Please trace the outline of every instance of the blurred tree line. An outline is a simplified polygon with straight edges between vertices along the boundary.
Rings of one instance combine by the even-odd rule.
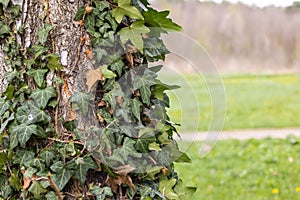
[[[300,67],[300,2],[295,2],[292,6],[285,8],[271,6],[263,8],[245,5],[241,3],[231,4],[225,1],[221,4],[217,4],[212,2],[186,1],[168,0],[161,0],[157,1],[152,1],[156,8],[172,10],[172,15],[176,22],[183,25],[185,32],[200,43],[209,53],[221,69],[239,71],[246,71],[266,69],[277,71],[298,71]]]

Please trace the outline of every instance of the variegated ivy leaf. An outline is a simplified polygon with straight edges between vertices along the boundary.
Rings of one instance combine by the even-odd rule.
[[[34,195],[35,198],[40,199],[41,199],[41,195],[42,193],[46,193],[47,192],[47,188],[46,190],[41,183],[36,181],[33,181],[33,182],[28,190],[30,192]]]
[[[19,150],[17,153],[16,157],[13,162],[15,164],[19,164],[21,166],[27,166],[29,167],[35,155],[36,154],[32,151],[23,150]]]
[[[46,23],[44,27],[45,28],[40,29],[37,34],[40,42],[42,44],[44,44],[47,40],[49,33],[53,28],[54,27],[50,24]]]
[[[56,185],[60,191],[63,190],[63,189],[69,181],[72,176],[74,175],[74,171],[66,168],[63,168],[62,170],[58,172],[53,176],[53,180]]]
[[[88,111],[91,104],[92,104],[93,98],[92,94],[88,93],[81,92],[77,92],[73,94],[69,100],[71,103],[75,103],[79,108],[79,109],[85,117],[88,113]]]
[[[112,90],[107,93],[104,94],[103,100],[107,102],[112,107],[110,108],[115,109],[116,105],[116,97],[118,96],[122,97],[124,96],[124,92],[123,94],[121,87],[119,83],[115,82]]]
[[[9,101],[4,100],[6,99],[0,98],[0,116],[1,116],[6,112],[4,111],[8,110],[11,105],[11,102]]]
[[[23,147],[30,138],[32,134],[37,134],[37,127],[36,125],[32,125],[20,124],[22,125],[13,126],[11,130],[12,133],[17,134],[18,141],[21,146]]]
[[[79,157],[75,162],[77,166],[76,172],[75,175],[77,177],[81,184],[84,184],[86,179],[88,170],[91,169],[97,169],[98,167],[94,160],[93,159],[89,157],[85,158]]]
[[[27,71],[27,74],[33,77],[35,81],[39,88],[41,88],[44,82],[45,75],[48,71],[48,69],[40,69],[34,70],[36,69],[29,69],[31,70]]]
[[[48,87],[44,89],[38,89],[34,90],[30,96],[30,98],[34,100],[37,104],[40,109],[44,109],[47,105],[50,99],[57,96],[55,95],[57,95],[55,90],[54,87]]]

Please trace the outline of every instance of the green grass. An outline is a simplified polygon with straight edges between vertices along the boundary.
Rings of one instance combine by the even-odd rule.
[[[295,189],[300,187],[299,175],[300,173],[300,144],[296,144],[299,140],[293,137],[286,139],[274,139],[254,140],[240,141],[234,140],[220,141],[205,159],[200,159],[198,154],[200,147],[200,143],[194,143],[189,150],[188,154],[193,160],[193,164],[176,164],[175,168],[179,175],[186,185],[198,187],[198,191],[188,200],[197,200],[201,199],[210,200],[237,200],[241,199],[246,200],[275,200],[300,199],[300,192]],[[274,194],[271,190],[278,189],[280,193]]]
[[[300,127],[300,75],[226,75],[218,80],[212,77],[204,78],[199,75],[171,75],[161,74],[160,78],[165,82],[173,84],[175,83],[182,86],[182,88],[169,93],[171,101],[171,109],[169,109],[169,114],[173,121],[181,123],[183,127],[179,128],[181,132],[196,131],[207,131],[209,126],[219,126],[224,118],[224,130],[268,128]],[[222,103],[226,103],[226,118],[223,114]],[[222,81],[224,84],[226,99],[222,97]],[[213,107],[217,117],[211,120]],[[212,101],[216,102],[213,106]]]

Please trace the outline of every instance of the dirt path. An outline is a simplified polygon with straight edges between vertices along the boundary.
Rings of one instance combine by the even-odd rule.
[[[185,133],[181,133],[181,136],[182,140],[187,141],[201,141],[205,139],[215,139],[219,140],[234,139],[242,140],[249,139],[253,139],[274,138],[285,138],[290,135],[294,135],[300,137],[300,128],[292,128],[290,129],[268,129],[246,130],[227,131],[217,132],[213,132]]]

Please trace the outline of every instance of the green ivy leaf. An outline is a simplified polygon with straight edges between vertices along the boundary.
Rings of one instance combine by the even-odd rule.
[[[90,157],[84,158],[79,157],[75,162],[77,166],[76,172],[75,175],[78,179],[82,185],[84,184],[86,179],[88,170],[91,169],[97,169],[98,167],[96,163]]]
[[[142,52],[143,50],[144,44],[142,36],[142,34],[150,32],[150,30],[149,28],[145,26],[143,21],[137,21],[133,23],[128,27],[122,28],[118,33],[120,36],[121,41],[125,44],[129,39],[135,47],[140,51]]]
[[[99,67],[102,73],[103,77],[109,79],[117,77],[116,76],[116,75],[113,71],[109,70],[107,65],[104,65]]]
[[[73,94],[69,100],[71,103],[75,103],[79,108],[83,115],[86,116],[88,114],[89,106],[92,105],[93,97],[90,93],[78,92],[77,92]]]
[[[53,28],[54,27],[50,24],[46,23],[44,26],[44,28],[40,29],[37,34],[39,39],[40,43],[43,44],[47,41],[48,36],[50,32]]]
[[[63,70],[64,68],[60,62],[58,56],[55,54],[50,54],[48,55],[47,56],[48,60],[47,67],[52,71],[59,70]]]
[[[36,69],[30,69],[30,70],[26,72],[29,75],[33,77],[35,81],[39,88],[41,88],[43,84],[45,79],[45,75],[48,71],[48,69],[40,69],[34,70]]]
[[[153,27],[159,27],[165,31],[182,31],[182,27],[173,22],[170,18],[167,18],[168,14],[169,16],[169,11],[163,11],[159,12],[151,8],[149,8],[146,12],[142,13],[144,14],[146,23]]]
[[[11,30],[9,26],[6,25],[2,22],[0,22],[0,38],[2,38],[2,35],[7,34],[9,34]]]
[[[43,150],[45,149],[41,150],[40,157],[42,159],[45,161],[46,166],[49,166],[52,162],[56,156],[55,152],[50,150]]]
[[[118,161],[124,164],[124,161],[127,161],[129,156],[132,157],[139,158],[143,155],[139,153],[138,153],[134,147],[136,142],[133,140],[127,137],[124,140],[122,147],[115,149],[112,156],[111,155],[110,159]]]
[[[55,192],[51,191],[49,192],[45,195],[45,196],[47,200],[58,200],[58,198]]]
[[[113,9],[112,15],[116,20],[120,24],[124,16],[127,16],[134,19],[139,19],[144,20],[144,18],[137,8],[131,5],[131,0],[117,0],[115,1],[119,4],[118,5],[117,7]]]
[[[65,168],[63,168],[63,169],[59,171],[53,176],[53,180],[61,192],[62,189],[63,191],[63,189],[69,181],[72,176],[73,176],[74,172],[75,171]]]
[[[42,193],[46,193],[47,191],[48,190],[44,188],[40,182],[34,181],[33,182],[28,190],[30,192],[33,194],[35,198],[40,199],[41,199],[41,195]]]
[[[32,47],[34,51],[34,59],[36,59],[41,55],[47,52],[48,52],[49,48],[47,47],[46,47],[39,45],[35,45]]]
[[[103,200],[108,199],[105,197],[109,196],[113,196],[113,194],[110,187],[106,187],[92,186],[91,189],[91,193],[96,196],[96,199],[99,200]]]
[[[195,187],[185,187],[182,180],[180,178],[177,183],[174,189],[174,190],[179,197],[180,199],[181,200],[191,199],[189,198],[196,192],[197,188]]]
[[[9,178],[9,182],[11,187],[12,185],[15,189],[20,190],[22,188],[21,183],[21,181],[19,177],[19,171],[18,173],[17,169],[13,169],[11,176]]]
[[[96,4],[96,7],[99,11],[103,11],[105,8],[109,8],[109,3],[105,1],[99,1],[101,2],[98,1],[93,2]]]
[[[55,87],[47,87],[44,89],[38,89],[34,90],[30,96],[30,98],[34,100],[37,104],[40,109],[45,109],[50,99],[57,96],[56,91],[54,88]]]
[[[160,82],[162,81],[156,80],[156,84],[154,90],[153,89],[153,94],[154,94],[156,98],[162,101],[164,101],[164,91],[167,90],[171,90],[178,89],[181,87],[177,85],[170,85]]]
[[[18,150],[16,157],[13,162],[13,163],[18,164],[21,166],[27,166],[29,167],[35,155],[35,153],[33,151],[21,150],[19,152]]]
[[[13,126],[12,130],[11,128],[12,133],[16,133],[18,137],[18,141],[21,146],[23,147],[30,138],[32,134],[36,134],[37,132],[37,126],[35,125],[31,125],[27,126],[26,124],[20,124],[22,125]]]
[[[76,14],[74,18],[74,21],[78,21],[84,18],[83,17],[83,16],[85,12],[85,7],[81,6],[83,7],[79,7]]]
[[[6,9],[8,5],[10,1],[10,0],[0,0],[0,4],[1,2],[2,4]]]
[[[133,83],[134,81],[133,87],[134,85],[134,90],[135,90],[139,89],[141,93],[142,100],[145,104],[149,105],[150,104],[150,100],[151,94],[150,86],[155,84],[154,78],[150,74],[145,71],[144,75],[142,76],[137,76],[135,77]]]
[[[140,121],[141,110],[141,106],[144,105],[136,98],[130,100],[130,105],[133,116]]]
[[[172,179],[168,179],[162,180],[159,184],[159,190],[167,199],[174,200],[180,200],[180,197],[174,192],[172,188],[174,187],[176,183],[176,179],[174,178],[170,178]]]
[[[119,83],[115,82],[112,90],[107,93],[104,94],[103,100],[110,104],[111,108],[114,109],[115,109],[116,105],[116,97],[118,96],[122,96],[120,97],[124,96],[124,92],[123,94],[120,84],[119,86]]]
[[[50,169],[55,172],[59,172],[59,171],[63,170],[64,166],[64,165],[62,161],[58,161],[56,162],[52,165],[51,165]]]
[[[6,100],[0,97],[0,118],[5,112],[5,111],[9,109],[11,105],[12,105],[10,101],[6,101]]]
[[[28,107],[29,105],[30,110],[29,114],[27,118],[28,118],[28,123],[32,124],[42,122],[45,124],[48,124],[51,120],[51,119],[50,115],[45,112],[45,111],[40,109],[33,104],[33,102],[28,102]]]
[[[15,119],[14,113],[12,113],[9,118],[2,122],[0,128],[0,134],[2,134],[2,133],[7,126],[9,122]]]

